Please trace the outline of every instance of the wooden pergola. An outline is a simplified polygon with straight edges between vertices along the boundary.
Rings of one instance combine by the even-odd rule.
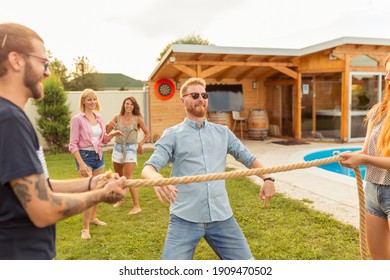
[[[302,49],[253,48],[237,47],[225,47],[201,45],[172,45],[150,76],[148,83],[150,91],[149,99],[150,125],[152,135],[161,135],[164,129],[181,121],[184,116],[184,112],[178,105],[180,84],[190,77],[200,77],[205,79],[208,84],[242,84],[244,92],[244,108],[243,115],[247,116],[250,111],[258,108],[272,110],[267,103],[267,98],[271,98],[272,93],[266,90],[268,85],[291,85],[292,94],[292,122],[293,138],[302,139],[302,103],[302,76],[311,75],[318,77],[336,74],[341,75],[341,124],[339,141],[344,142],[348,135],[348,125],[350,72],[385,72],[383,61],[390,52],[390,39],[379,39],[344,37]],[[166,98],[160,98],[156,90],[156,84],[163,80],[170,80],[174,86],[171,90],[175,92]],[[355,66],[350,62],[357,56],[366,56],[377,62],[376,65]],[[312,125],[315,129],[315,118]]]

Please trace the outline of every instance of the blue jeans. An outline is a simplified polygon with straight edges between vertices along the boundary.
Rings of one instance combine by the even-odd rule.
[[[366,182],[365,191],[365,201],[366,211],[371,214],[384,219],[390,220],[390,186],[386,185],[380,185],[369,182]]]
[[[93,171],[98,170],[102,168],[104,168],[104,155],[101,160],[100,158],[99,160],[99,155],[95,151],[85,150],[79,150],[80,155],[83,160],[88,167]],[[79,165],[76,160],[76,169],[79,170]]]
[[[232,217],[224,221],[205,223],[195,223],[184,220],[174,215],[171,215],[167,235],[164,246],[162,258],[164,260],[192,260],[197,245],[201,238],[203,237],[221,260],[240,260],[253,259],[251,252],[245,237],[242,232],[234,217]]]

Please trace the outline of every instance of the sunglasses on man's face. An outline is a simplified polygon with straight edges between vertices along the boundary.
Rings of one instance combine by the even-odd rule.
[[[193,92],[195,93],[189,93],[182,96],[183,97],[187,97],[185,96],[191,95],[194,100],[195,98],[195,100],[199,98],[200,94],[201,95],[203,99],[208,99],[209,93],[205,92],[201,93],[197,93]]]

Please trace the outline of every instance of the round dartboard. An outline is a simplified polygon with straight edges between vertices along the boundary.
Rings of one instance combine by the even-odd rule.
[[[173,96],[175,92],[175,87],[172,81],[168,79],[162,78],[164,79],[161,79],[156,82],[154,90],[157,97],[162,100],[167,100],[173,97]]]

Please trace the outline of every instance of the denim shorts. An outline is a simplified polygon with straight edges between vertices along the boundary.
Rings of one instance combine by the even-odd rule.
[[[233,216],[227,220],[207,223],[195,223],[184,220],[172,214],[171,213],[168,229],[168,231],[164,246],[162,260],[192,260],[197,244],[203,237],[220,259],[227,260],[244,260],[253,259],[251,252],[246,239],[235,219]]]
[[[112,161],[116,163],[137,163],[137,149],[138,145],[136,144],[125,144],[125,149],[126,149],[125,153],[125,157],[124,159],[123,149],[123,145],[121,144],[115,144],[115,145],[112,152]]]
[[[385,219],[390,220],[390,186],[386,185],[382,185],[376,184],[369,182],[367,182],[365,188],[365,203],[366,211],[371,214],[379,217]]]
[[[102,156],[102,159],[99,159],[99,154],[94,151],[88,150],[79,150],[80,155],[83,160],[88,167],[93,171],[98,170],[104,168],[104,156]],[[76,169],[79,170],[79,165],[76,160]]]

